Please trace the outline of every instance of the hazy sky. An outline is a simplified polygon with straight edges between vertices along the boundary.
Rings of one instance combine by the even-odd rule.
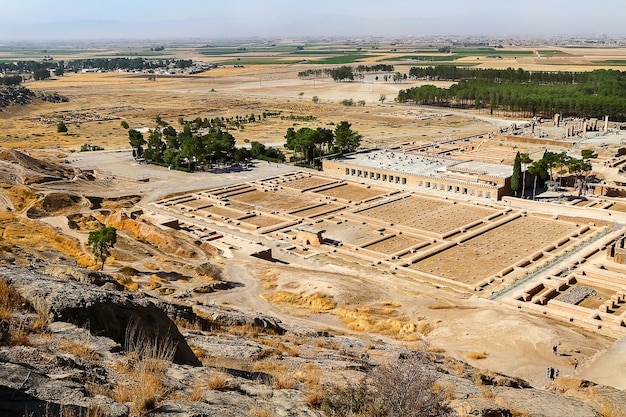
[[[363,36],[474,35],[512,36],[519,35],[626,35],[626,0],[482,0],[394,0],[390,1],[354,0],[105,0],[0,0],[0,41],[25,40],[120,38],[164,39],[196,37],[209,39],[250,37]]]

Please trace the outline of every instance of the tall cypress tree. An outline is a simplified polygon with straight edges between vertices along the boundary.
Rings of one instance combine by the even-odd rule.
[[[515,196],[517,196],[518,192],[521,188],[521,156],[519,151],[518,151],[515,158],[513,166],[513,171],[511,179],[511,189],[515,192]]]

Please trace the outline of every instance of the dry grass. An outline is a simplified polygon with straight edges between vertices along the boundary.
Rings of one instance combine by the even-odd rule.
[[[314,312],[318,312],[331,310],[335,308],[337,304],[334,300],[332,296],[321,293],[316,293],[305,296],[287,291],[279,291],[272,294],[264,294],[263,296],[268,302],[288,305],[300,308],[305,308]]]
[[[264,407],[256,406],[254,406],[250,408],[248,412],[248,416],[253,417],[274,417],[275,415],[273,412]]]
[[[285,374],[281,373],[275,377],[274,388],[277,389],[296,389],[298,386],[298,381],[290,375]]]
[[[88,267],[97,265],[91,255],[84,252],[81,244],[76,238],[60,234],[57,229],[38,221],[20,217],[5,227],[3,238],[15,245],[39,252],[43,252],[52,250],[76,260],[79,265]]]
[[[22,324],[17,324],[11,323],[9,327],[9,332],[10,336],[9,343],[12,346],[31,346],[32,344],[30,337],[30,333],[28,328]]]
[[[131,416],[137,416],[142,415],[147,411],[154,409],[166,397],[168,390],[164,383],[168,367],[176,351],[176,343],[166,337],[150,336],[137,322],[131,321],[127,327],[125,338],[125,348],[128,353],[123,360],[116,363],[114,367],[119,374],[113,392],[113,399],[118,402],[130,403]]]
[[[88,344],[69,340],[65,340],[59,345],[59,349],[71,354],[78,356],[90,361],[97,361],[100,357],[95,351],[90,348]]]
[[[154,409],[167,393],[167,389],[164,384],[166,370],[168,365],[167,361],[152,359],[148,358],[136,361],[132,358],[132,354],[125,364],[119,365],[115,368],[126,371],[118,379],[112,396],[115,401],[125,403],[131,403],[130,408],[132,416],[136,416],[143,415],[144,412]]]
[[[311,363],[307,363],[295,372],[295,377],[301,382],[305,383],[309,385],[319,385],[322,372],[320,368],[316,365]]]
[[[193,389],[185,399],[188,401],[198,402],[200,401],[204,401],[204,393],[205,389],[201,381],[197,379],[194,383]]]
[[[107,387],[103,385],[99,384],[95,384],[87,382],[85,385],[85,388],[86,392],[87,392],[93,396],[99,395],[104,396],[111,398],[113,397],[113,392]]]
[[[270,270],[265,270],[258,274],[257,278],[261,283],[265,291],[266,290],[272,290],[277,288],[277,272]]]
[[[533,417],[533,415],[527,412],[515,409],[516,408],[509,408],[509,410],[511,414],[512,417]]]
[[[474,360],[479,360],[486,359],[488,356],[489,355],[485,352],[479,352],[473,351],[468,353],[468,358]]]
[[[139,285],[135,280],[134,282],[133,276],[127,275],[123,273],[121,274],[113,274],[113,276],[118,283],[124,286],[127,291],[134,292],[138,290],[139,286]]]
[[[443,397],[446,401],[451,401],[455,399],[457,393],[455,385],[449,381],[438,381],[433,385],[432,390],[442,393]]]
[[[193,352],[196,357],[201,361],[208,356],[206,351],[203,349],[191,343],[187,343]]]
[[[447,351],[444,348],[440,347],[429,347],[428,350],[428,352],[435,353],[444,353]]]
[[[12,288],[7,285],[5,281],[0,280],[0,319],[7,321],[10,321],[13,316],[14,311],[24,307],[25,304],[27,304],[26,300],[22,297]]]
[[[227,374],[223,372],[219,371],[211,371],[207,379],[207,389],[215,391],[227,391],[231,389],[231,385],[228,380],[229,379]]]
[[[414,341],[418,339],[418,333],[415,324],[407,317],[399,314],[396,309],[385,307],[380,308],[376,307],[363,307],[352,310],[344,308],[336,309],[334,312],[349,329],[369,333],[375,333],[395,338],[396,339],[406,341]]]

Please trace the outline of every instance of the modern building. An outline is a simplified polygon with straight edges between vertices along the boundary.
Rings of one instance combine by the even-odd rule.
[[[323,161],[323,171],[333,175],[367,179],[387,183],[398,184],[410,189],[437,192],[444,195],[449,194],[465,195],[490,200],[500,200],[503,196],[511,194],[511,179],[513,167],[509,165],[490,163],[471,160],[426,156],[413,153],[390,149],[376,149],[351,154],[335,159]]]

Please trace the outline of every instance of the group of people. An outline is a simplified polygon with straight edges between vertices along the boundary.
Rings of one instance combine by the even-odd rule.
[[[552,367],[548,367],[546,371],[546,379],[554,380],[558,377],[559,371],[559,370]]]
[[[553,380],[557,378],[559,374],[559,370],[552,367],[548,367],[546,370],[546,379]],[[555,356],[560,356],[558,352],[558,344],[554,344],[552,349]],[[576,357],[573,360],[573,366],[574,370],[576,370],[578,365],[578,361]]]

